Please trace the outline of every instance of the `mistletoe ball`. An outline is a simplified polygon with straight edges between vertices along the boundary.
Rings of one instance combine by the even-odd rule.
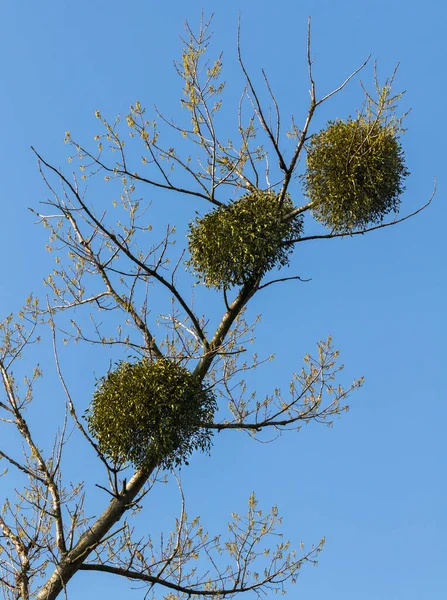
[[[89,431],[98,441],[99,449],[107,456],[119,464],[131,463],[137,467],[149,460],[155,460],[158,465],[167,468],[187,463],[187,457],[196,449],[208,451],[211,444],[211,432],[203,425],[211,421],[217,405],[212,393],[203,388],[203,384],[184,367],[165,358],[153,362],[146,359],[136,363],[120,362],[116,368],[100,380],[86,415]]]
[[[376,119],[371,121],[361,115],[356,119],[340,120],[329,122],[328,126],[310,139],[306,157],[307,167],[304,177],[304,192],[313,204],[312,211],[315,218],[325,226],[336,232],[347,233],[353,230],[363,229],[373,224],[380,224],[387,213],[399,211],[400,196],[404,190],[403,181],[409,174],[405,166],[403,152],[396,129],[393,125]]]
[[[297,215],[287,219],[294,207],[290,197],[286,195],[282,203],[277,195],[269,191],[256,190],[243,196],[227,205],[222,205],[191,224],[188,236],[190,259],[187,263],[206,286],[221,289],[227,289],[233,286],[242,285],[254,276],[262,275],[273,268],[286,265],[293,245],[288,243],[300,236],[302,228],[302,217]]]

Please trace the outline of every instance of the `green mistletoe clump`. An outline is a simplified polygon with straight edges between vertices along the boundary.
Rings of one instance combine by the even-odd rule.
[[[304,192],[313,204],[312,211],[315,218],[325,226],[336,232],[347,233],[381,223],[385,215],[392,211],[397,213],[400,202],[400,196],[404,190],[403,179],[409,175],[404,162],[404,156],[395,124],[378,119],[372,120],[360,114],[357,119],[339,120],[329,123],[327,127],[311,138],[307,150],[307,168],[304,178]]]
[[[187,463],[186,458],[196,449],[209,452],[211,441],[211,431],[202,426],[211,421],[216,408],[215,398],[211,392],[204,389],[201,382],[182,366],[166,359],[160,359],[154,362],[146,360],[136,363],[120,362],[116,368],[100,380],[87,413],[88,429],[98,441],[99,449],[107,456],[119,464],[131,463],[137,467],[149,460],[156,460],[159,465],[166,468]]]
[[[286,243],[298,238],[302,230],[302,218],[298,215],[288,219],[283,218],[295,208],[290,198],[287,194],[281,205],[278,196],[271,192],[258,190],[245,195],[227,205],[221,206],[190,224],[188,239],[191,257],[187,264],[207,286],[219,289],[225,289],[246,283],[251,277],[261,275],[275,267],[280,267],[288,264],[288,257],[294,245]]]

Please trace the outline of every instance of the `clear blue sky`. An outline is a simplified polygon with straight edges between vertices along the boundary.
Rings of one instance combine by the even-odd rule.
[[[445,27],[447,8],[440,2],[289,0],[273,3],[228,0],[224,3],[207,3],[206,11],[214,11],[214,50],[224,49],[224,79],[235,98],[240,91],[241,78],[236,71],[236,33],[238,13],[242,15],[242,42],[247,63],[256,77],[263,66],[269,74],[286,121],[291,111],[301,123],[308,101],[305,67],[306,17],[312,15],[315,76],[322,94],[334,88],[370,54],[378,60],[379,74],[386,75],[400,62],[395,88],[407,90],[401,106],[411,109],[403,142],[410,172],[401,210],[409,213],[427,200],[438,177],[437,197],[426,212],[400,226],[347,240],[311,242],[296,250],[290,269],[312,282],[266,290],[252,306],[251,314],[263,314],[257,340],[259,355],[276,352],[276,360],[257,375],[260,394],[288,384],[289,377],[318,340],[331,334],[346,366],[345,382],[364,374],[367,383],[351,400],[351,411],[330,428],[311,424],[299,433],[287,433],[270,445],[256,444],[243,434],[219,434],[211,457],[196,456],[182,473],[190,515],[200,514],[212,533],[223,531],[232,511],[243,511],[253,488],[262,507],[278,503],[286,536],[297,546],[303,540],[307,547],[324,536],[328,539],[317,569],[304,568],[296,586],[289,587],[289,597],[322,600],[439,600],[447,598],[445,533],[447,529],[445,346],[446,249],[445,118]],[[97,131],[96,109],[109,116],[125,112],[136,98],[150,109],[154,103],[168,115],[178,114],[181,89],[172,64],[178,57],[184,19],[199,23],[201,2],[85,1],[3,2],[0,29],[1,124],[0,171],[2,279],[0,309],[2,316],[15,309],[31,290],[44,297],[42,281],[54,263],[45,250],[45,232],[34,224],[29,208],[47,197],[29,146],[34,145],[50,162],[68,168],[63,137],[68,128],[79,141],[90,142]],[[108,360],[77,346],[68,350],[65,367],[80,406],[88,406],[95,374],[102,375]],[[110,576],[83,573],[71,587],[74,598],[144,598],[143,590],[130,591]],[[172,519],[177,500],[170,486],[148,497],[142,523],[149,531]],[[53,374],[51,359],[29,353],[26,366],[42,360],[48,370],[36,396],[35,414],[47,415],[63,397]],[[361,97],[358,79],[322,110],[316,125],[354,113]],[[85,478],[92,456],[79,447],[72,480]],[[156,218],[172,221],[178,209],[173,203],[169,217],[156,210]],[[91,502],[100,510],[107,500],[99,491]],[[370,67],[360,77],[367,84],[373,81]],[[235,114],[230,109],[225,117],[232,125]],[[7,492],[1,479],[0,498]]]

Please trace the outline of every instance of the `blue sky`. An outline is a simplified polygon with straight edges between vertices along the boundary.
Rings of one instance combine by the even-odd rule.
[[[443,599],[447,593],[445,580],[447,505],[445,421],[447,414],[444,379],[446,218],[445,191],[445,25],[447,10],[441,2],[315,1],[265,3],[229,0],[223,5],[209,2],[204,10],[215,13],[213,52],[223,51],[228,103],[220,118],[234,128],[234,104],[243,86],[236,62],[236,21],[241,13],[243,50],[247,65],[257,81],[262,67],[266,69],[287,123],[291,112],[301,124],[308,102],[305,56],[307,17],[312,16],[315,79],[322,95],[332,90],[371,53],[383,78],[400,62],[395,90],[406,90],[401,109],[410,109],[403,144],[411,173],[402,202],[402,213],[410,212],[427,201],[437,177],[437,194],[431,206],[419,216],[398,226],[351,239],[313,241],[299,246],[293,256],[291,271],[312,281],[267,289],[250,307],[250,315],[262,314],[256,349],[260,355],[276,353],[275,361],[257,372],[256,386],[261,393],[287,386],[291,373],[300,368],[302,355],[313,350],[317,341],[331,334],[345,364],[344,382],[364,374],[366,385],[351,398],[351,411],[329,428],[311,423],[297,434],[288,432],[271,444],[257,444],[241,433],[219,434],[211,457],[196,455],[182,474],[190,515],[200,514],[210,531],[220,534],[233,511],[243,511],[252,489],[264,508],[277,503],[283,518],[283,532],[297,547],[302,540],[308,547],[326,535],[327,542],[316,569],[304,568],[289,597],[338,600]],[[95,109],[112,118],[138,99],[150,111],[155,103],[167,116],[180,114],[181,84],[172,66],[178,58],[184,19],[199,23],[202,3],[165,3],[108,1],[35,3],[18,0],[3,3],[0,26],[1,120],[0,171],[2,279],[0,306],[2,316],[17,308],[30,291],[44,298],[43,278],[53,266],[53,258],[45,251],[46,235],[27,210],[48,197],[29,146],[34,145],[51,163],[68,169],[64,132],[68,129],[76,139],[90,144],[98,130]],[[87,407],[95,378],[105,371],[109,357],[75,345],[61,358],[79,405]],[[25,356],[25,368],[42,361],[46,375],[37,391],[33,417],[46,437],[53,426],[49,415],[64,398],[56,380],[49,346],[44,342],[40,351]],[[372,69],[370,65],[342,93],[324,106],[314,121],[318,131],[329,120],[354,114],[362,98],[359,80],[372,84]],[[72,585],[73,597],[144,598],[143,590],[132,591],[110,577],[84,573]],[[140,525],[151,531],[173,520],[178,500],[171,485],[150,496]],[[169,196],[161,208],[153,190],[141,190],[154,204],[154,218],[161,224],[178,216],[180,229],[204,205],[182,204]],[[87,479],[92,456],[80,446],[70,462],[70,480]],[[90,503],[99,511],[107,499],[94,490]],[[0,480],[0,498],[6,494],[6,484]],[[295,185],[296,204],[301,202],[299,185]]]

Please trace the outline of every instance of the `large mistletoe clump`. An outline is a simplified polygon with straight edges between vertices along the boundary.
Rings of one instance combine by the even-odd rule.
[[[122,464],[129,462],[141,467],[147,460],[156,460],[158,464],[166,468],[184,463],[193,450],[209,451],[211,432],[202,426],[211,421],[216,407],[215,399],[212,393],[203,388],[202,383],[185,368],[171,361],[161,358],[154,362],[146,360],[136,363],[120,362],[118,366],[100,381],[87,414],[89,432],[98,439],[99,448],[105,455]]]
[[[362,114],[356,119],[340,120],[329,122],[328,126],[310,139],[307,151],[307,168],[304,178],[304,192],[313,204],[312,210],[314,217],[324,225],[335,232],[346,233],[380,223],[385,215],[392,211],[397,212],[400,204],[400,196],[404,189],[403,179],[410,174],[405,167],[403,152],[395,125],[378,119],[372,121]]]
[[[227,205],[221,206],[191,224],[188,238],[191,257],[188,263],[205,285],[219,289],[227,289],[233,286],[242,285],[255,276],[261,275],[275,267],[280,267],[288,264],[288,258],[293,246],[286,243],[297,238],[302,231],[302,218],[298,215],[288,219],[286,217],[294,207],[288,194],[281,203],[277,195],[269,191],[256,190],[243,196]]]

